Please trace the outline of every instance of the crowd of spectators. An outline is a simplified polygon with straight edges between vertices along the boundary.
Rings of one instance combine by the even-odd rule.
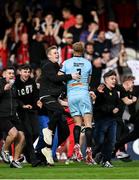
[[[93,3],[90,1],[73,1],[72,7],[65,3],[62,7],[62,1],[50,2],[30,0],[26,2],[14,1],[8,1],[1,4],[2,9],[0,26],[2,26],[0,33],[0,74],[2,77],[7,66],[14,66],[17,74],[22,73],[20,71],[24,65],[30,65],[31,69],[29,77],[34,78],[39,90],[40,85],[41,67],[46,60],[46,52],[48,48],[54,45],[58,46],[59,58],[59,65],[62,66],[62,63],[73,56],[73,44],[80,41],[84,46],[84,52],[83,56],[91,62],[93,70],[91,75],[90,90],[96,91],[100,83],[104,83],[103,76],[105,74],[111,70],[114,70],[116,74],[118,83],[123,83],[124,68],[127,67],[127,61],[126,46],[131,45],[135,47],[138,43],[132,43],[126,38],[132,34],[132,28],[130,24],[133,24],[135,15],[137,11],[135,4],[128,1],[124,5],[124,1],[119,5],[115,4],[114,9],[118,16],[114,18],[113,12],[110,10],[112,3],[107,3],[109,12],[107,16],[103,1]],[[124,9],[120,10],[123,7],[131,13],[126,14],[121,17],[121,13]],[[128,22],[121,23],[124,21],[124,17],[128,17]],[[136,30],[138,30],[138,23],[136,20]],[[34,152],[32,140],[31,142],[32,150]],[[36,166],[40,163],[38,162],[32,165]],[[128,37],[134,41],[134,37]],[[25,133],[25,138],[29,135]],[[122,20],[118,19],[120,15]],[[130,31],[127,33],[126,28]]]
[[[0,25],[1,29],[0,34],[0,69],[5,68],[9,64],[13,64],[16,66],[26,63],[30,63],[33,68],[39,68],[41,63],[45,58],[45,51],[48,47],[52,45],[56,45],[59,47],[60,59],[60,64],[66,59],[72,57],[72,43],[79,41],[82,41],[86,47],[86,51],[85,53],[86,57],[93,61],[95,53],[99,53],[98,56],[102,57],[102,52],[107,48],[110,53],[110,59],[117,57],[124,53],[124,41],[126,42],[125,45],[129,45],[128,41],[134,41],[134,37],[128,32],[128,40],[126,35],[128,30],[132,31],[131,28],[134,22],[134,17],[137,11],[135,7],[135,3],[131,3],[127,0],[126,4],[123,0],[119,5],[115,3],[112,9],[113,9],[113,13],[110,13],[112,10],[107,12],[107,15],[105,15],[107,8],[105,7],[112,5],[112,3],[94,2],[87,1],[86,3],[80,1],[68,3],[67,2],[63,3],[61,1],[51,2],[33,1],[28,1],[30,2],[11,1],[3,2],[1,5],[2,12],[1,13],[1,21]],[[128,17],[126,21],[123,20],[125,15],[120,16],[121,10],[123,8],[127,8],[126,13],[128,9]],[[103,13],[100,13],[100,7],[98,6],[102,6]],[[59,12],[55,10],[59,8]],[[129,18],[129,13],[131,14],[130,19]],[[91,43],[93,48],[91,51]],[[115,13],[115,15],[109,15]],[[125,21],[123,23],[120,21]],[[134,35],[138,33],[133,33]],[[122,35],[120,32],[121,29]]]

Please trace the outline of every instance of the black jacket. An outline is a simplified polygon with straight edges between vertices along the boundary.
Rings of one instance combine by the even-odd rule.
[[[58,76],[57,74],[60,68],[59,64],[58,63],[54,63],[48,60],[47,60],[45,64],[42,67],[42,72],[40,84],[40,97],[47,95],[52,95],[56,97],[58,97],[61,93],[63,89],[64,85],[63,87],[63,81],[71,80],[72,79],[71,75],[66,75],[66,74]]]
[[[106,117],[111,118],[115,118],[119,117],[119,112],[115,114],[113,113],[113,109],[115,108],[119,108],[120,110],[120,100],[118,96],[117,89],[115,88],[111,89],[113,90],[108,89],[105,85],[104,92],[105,93],[101,93],[97,91],[96,92],[96,97],[97,95],[96,100],[94,106],[94,119],[96,120],[106,118]]]
[[[30,63],[34,65],[34,64],[38,66],[39,68],[41,63],[46,57],[46,55],[44,46],[42,42],[39,42],[35,40],[33,40],[30,44],[29,53],[30,51]]]
[[[36,103],[39,98],[39,94],[36,84],[35,80],[33,78],[29,78],[27,81],[23,82],[20,78],[20,76],[17,76],[15,82],[15,86],[17,91],[18,99],[25,105],[29,104],[33,106],[33,109],[36,109],[37,108]]]
[[[15,115],[18,104],[19,106],[18,102],[19,103],[17,99],[15,86],[13,85],[11,89],[6,91],[5,92],[4,87],[7,83],[5,79],[4,78],[0,78],[0,117],[7,117]]]

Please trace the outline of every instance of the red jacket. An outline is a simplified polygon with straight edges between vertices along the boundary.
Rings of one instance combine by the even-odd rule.
[[[17,64],[19,65],[26,64],[30,62],[29,51],[29,45],[27,44],[25,45],[21,43],[17,51]]]
[[[65,21],[63,25],[64,30],[66,30],[75,25],[76,24],[76,20],[74,16],[72,15],[69,19],[65,20]]]
[[[72,45],[69,45],[67,44],[61,48],[61,58],[62,62],[60,63],[62,63],[66,60],[72,57],[73,53],[73,50]]]
[[[0,51],[0,60],[1,58],[3,68],[6,68],[7,64],[8,54],[8,49],[7,48],[3,49],[5,48],[1,48]]]

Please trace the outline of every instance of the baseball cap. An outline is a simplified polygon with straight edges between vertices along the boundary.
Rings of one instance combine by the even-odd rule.
[[[67,38],[73,38],[73,34],[71,33],[66,33],[64,37]]]
[[[93,59],[97,59],[97,58],[101,57],[100,53],[96,52],[94,52],[93,57]]]
[[[107,48],[104,48],[103,52],[101,53],[109,53],[111,51]]]

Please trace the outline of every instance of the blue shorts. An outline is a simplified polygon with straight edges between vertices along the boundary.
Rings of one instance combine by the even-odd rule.
[[[70,93],[68,96],[68,100],[70,112],[72,117],[74,116],[78,116],[77,115],[84,117],[83,116],[88,113],[92,114],[92,103],[90,95],[88,91],[83,93],[78,92],[80,93],[76,94],[78,93],[74,94],[71,95]]]

